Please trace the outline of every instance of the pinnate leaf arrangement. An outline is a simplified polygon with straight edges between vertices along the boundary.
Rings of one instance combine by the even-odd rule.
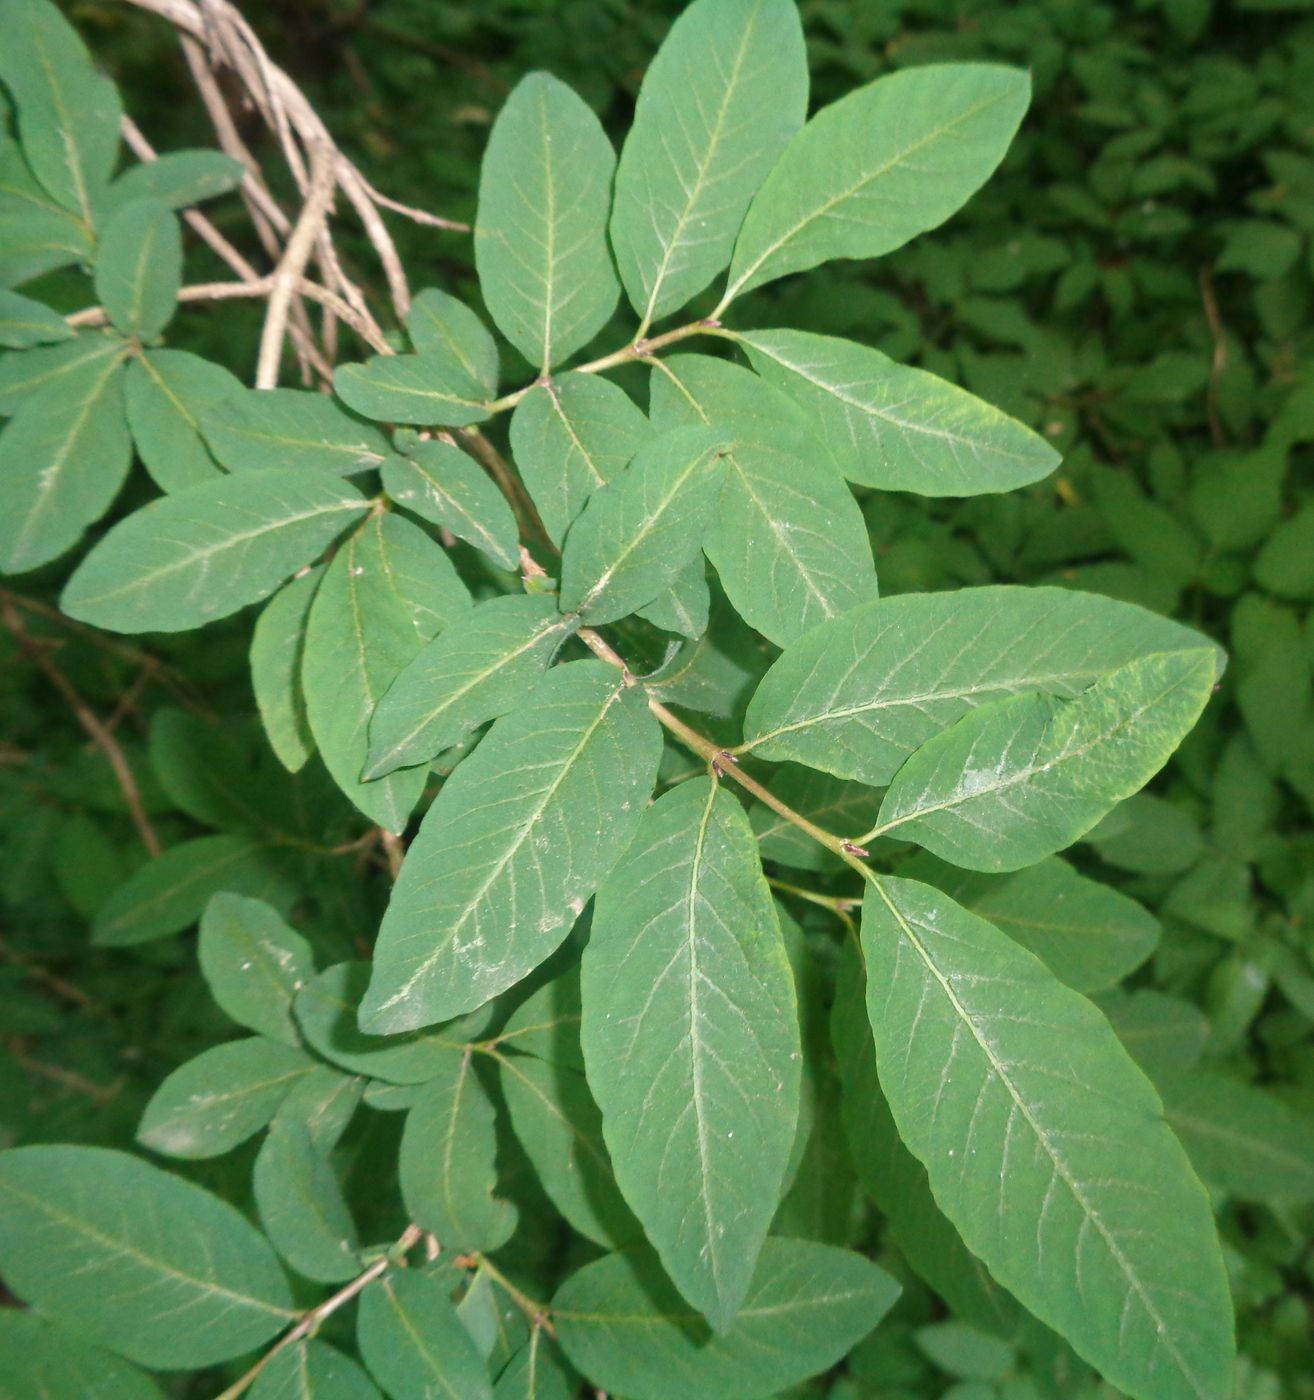
[[[212,1159],[264,1134],[236,1204],[140,1155],[75,1145],[0,1152],[0,1276],[28,1309],[0,1318],[0,1357],[25,1394],[160,1395],[148,1372],[216,1369],[224,1397],[562,1397],[596,1391],[637,1400],[776,1396],[880,1342],[879,1324],[914,1275],[945,1299],[964,1334],[1060,1353],[1136,1400],[1223,1400],[1232,1394],[1232,1309],[1210,1202],[1147,1079],[1092,1000],[1153,952],[1156,921],[1058,856],[1159,771],[1206,706],[1224,661],[1201,635],[1125,602],[1058,588],[998,586],[881,597],[868,532],[886,491],[957,497],[1027,486],[1057,465],[1043,438],[954,385],[863,345],[788,327],[736,327],[752,290],[836,258],[876,258],[951,218],[1003,160],[1029,103],[1026,72],[979,63],[894,71],[810,116],[802,28],[792,0],[694,0],[653,57],[619,158],[595,113],[550,73],[525,76],[495,118],[482,168],[472,254],[486,316],[437,287],[411,297],[401,267],[383,257],[399,327],[384,331],[325,243],[334,198],[362,207],[385,255],[379,200],[276,69],[262,100],[292,114],[305,205],[280,231],[276,271],[215,289],[185,282],[202,201],[238,188],[244,168],[218,151],[180,152],[118,170],[121,101],[49,0],[9,0],[0,11],[0,73],[14,117],[0,150],[8,280],[16,287],[63,266],[88,270],[96,305],[67,318],[19,291],[1,292],[0,568],[22,574],[85,549],[61,595],[69,618],[114,633],[186,632],[259,604],[249,644],[254,695],[272,754],[292,774],[321,766],[394,858],[396,881],[369,958],[329,961],[285,917],[295,904],[241,761],[176,715],[151,737],[180,804],[219,833],[173,845],[124,886],[97,917],[98,943],[143,944],[199,922],[199,966],[239,1036],[184,1064],[158,1088],[137,1135],[153,1158]],[[168,339],[182,303],[267,300],[255,389]],[[335,1149],[358,1113],[400,1126],[370,1194],[396,1200],[389,1238],[363,1237]],[[817,1216],[838,1157],[880,1208]],[[208,15],[235,46],[231,10],[155,3],[194,47]],[[101,531],[137,457],[161,494]],[[335,317],[368,358],[334,362],[306,306]],[[278,387],[286,345],[301,359],[304,388]],[[213,58],[239,73],[258,51],[249,39]],[[848,882],[843,897],[799,887],[821,870]]]

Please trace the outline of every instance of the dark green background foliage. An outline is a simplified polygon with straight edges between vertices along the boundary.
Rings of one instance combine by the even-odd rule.
[[[992,6],[937,0],[802,0],[816,107],[891,69],[938,60],[992,59],[1031,68],[1034,104],[1000,171],[950,224],[877,262],[834,263],[747,297],[737,327],[790,325],[858,340],[961,384],[1032,426],[1064,455],[1058,473],[1022,490],[959,500],[859,491],[885,595],[1002,582],[1071,586],[1128,600],[1201,628],[1230,652],[1220,695],[1150,790],[1123,803],[1067,856],[1142,903],[1163,925],[1154,956],[1098,1001],[1150,1076],[1218,1206],[1242,1349],[1236,1394],[1248,1400],[1314,1396],[1310,1314],[1314,1285],[1314,499],[1314,16],[1299,2],[1035,0]],[[325,966],[365,957],[390,891],[385,854],[316,760],[291,777],[273,760],[251,703],[247,616],[139,643],[48,617],[69,569],[66,561],[6,584],[0,646],[0,1025],[11,1059],[0,1083],[0,1146],[64,1142],[131,1147],[146,1103],[169,1070],[233,1035],[198,970],[192,928],[215,888],[262,898],[291,917]],[[524,72],[544,68],[577,88],[620,142],[644,68],[681,5],[585,0],[556,4],[299,1],[246,7],[269,51],[302,83],[338,140],[382,189],[453,218],[473,219],[479,167],[494,113]],[[783,1232],[869,1248],[905,1285],[892,1317],[838,1372],[789,1394],[1021,1400],[1110,1394],[1053,1334],[1028,1320],[984,1332],[979,1299],[951,1308],[899,1260],[899,1235],[867,1201],[843,1147],[829,1067],[812,1108],[823,1126],[782,1212]],[[168,28],[125,7],[81,0],[69,12],[143,129],[164,149],[211,144]],[[499,1190],[520,1212],[508,1258],[528,1292],[542,1297],[592,1248],[560,1225],[516,1139],[502,1133]],[[334,1156],[362,1240],[396,1238],[399,1113],[358,1112]],[[169,340],[248,375],[261,322],[256,306],[182,311]],[[117,735],[172,867],[152,873],[114,777],[43,658]],[[439,286],[479,305],[467,240],[397,223],[414,286]],[[221,1157],[174,1164],[183,1175],[248,1208],[256,1141]],[[809,870],[782,836],[764,850],[779,878],[833,895],[853,894],[850,872]],[[86,304],[85,284],[61,271],[23,288],[64,311]],[[819,950],[832,947],[833,914],[786,895],[787,907]],[[212,1396],[230,1376],[220,1370],[168,1383],[176,1396]],[[231,197],[209,207],[218,225],[248,247],[242,207]],[[497,1318],[477,1296],[463,1311],[476,1333]],[[750,639],[738,664],[755,677],[769,653]],[[612,348],[632,325],[625,308],[596,344]],[[191,249],[189,281],[225,274]],[[138,479],[115,510],[124,514],[150,497]],[[503,386],[525,382],[532,368],[503,362]],[[989,894],[944,885],[973,909]],[[378,1108],[405,1106],[396,1088],[378,1092]]]

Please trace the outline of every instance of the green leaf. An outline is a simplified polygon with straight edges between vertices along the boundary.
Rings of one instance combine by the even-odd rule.
[[[156,199],[141,199],[119,206],[108,218],[102,231],[94,269],[96,293],[116,328],[125,334],[152,340],[165,328],[176,310],[183,269],[181,230],[177,219],[168,206]]]
[[[568,86],[545,72],[526,75],[512,91],[493,125],[481,167],[475,235],[475,258],[484,300],[495,324],[526,358],[545,373],[587,343],[610,319],[620,293],[607,244],[606,224],[616,155],[596,116]]]
[[[311,603],[305,636],[302,678],[308,723],[326,767],[346,796],[373,822],[400,834],[425,787],[424,769],[406,770],[366,784],[360,780],[368,749],[368,727],[375,705],[396,677],[445,623],[469,610],[469,596],[444,551],[412,522],[387,513],[375,515],[337,551]]]
[[[618,477],[595,492],[570,530],[562,558],[560,607],[593,626],[615,621],[660,596],[698,554],[708,518],[713,514],[724,477],[723,455],[729,445],[721,434],[702,425],[672,429],[649,442]]]
[[[644,328],[687,302],[727,265],[745,210],[770,168],[805,120],[809,72],[797,8],[791,0],[698,0],[679,15],[647,70],[617,170],[611,237],[622,281]]]
[[[94,206],[109,177],[117,157],[122,108],[113,82],[96,72],[76,31],[49,0],[6,0],[5,42],[0,54],[0,80],[9,88],[18,109],[18,130],[27,164],[52,198],[79,217],[89,229],[94,223]]]
[[[969,1325],[950,1320],[918,1328],[915,1334],[916,1346],[941,1370],[959,1378],[987,1382],[1003,1381],[1016,1366],[1015,1349],[1007,1343]]]
[[[1127,603],[1065,589],[1001,585],[934,594],[907,594],[868,603],[816,629],[788,649],[766,674],[749,704],[744,727],[747,748],[772,761],[791,760],[876,786],[887,784],[908,754],[975,706],[1000,697],[1038,690],[1071,697],[1126,662],[1157,652],[1189,649],[1203,644],[1200,634]]]
[[[962,867],[991,871],[1018,870],[1072,843],[1158,772],[1198,718],[1213,691],[1217,656],[1212,648],[1200,647],[1188,651],[1157,653],[1127,662],[1070,700],[1043,693],[1022,694],[981,704],[916,750],[901,767],[888,788],[873,835],[895,833]]]
[[[214,894],[225,891],[278,901],[291,894],[284,875],[270,859],[271,847],[254,836],[222,834],[189,839],[174,846],[138,870],[112,893],[95,915],[91,940],[98,945],[125,946],[155,940],[180,931],[196,921]]]
[[[618,474],[651,436],[647,418],[622,389],[602,376],[570,372],[534,387],[516,406],[510,422],[510,439],[516,466],[552,540],[559,545],[593,491]]]
[[[253,628],[249,657],[254,696],[270,746],[284,767],[295,773],[303,767],[314,750],[314,739],[307,722],[301,682],[308,615],[325,568],[318,566],[283,586],[262,609]]]
[[[714,1396],[719,1400],[751,1400],[771,1396],[835,1364],[880,1321],[899,1295],[899,1286],[883,1271],[856,1253],[804,1240],[772,1238],[765,1242],[751,1288],[732,1330],[719,1337],[678,1296],[649,1254],[612,1254],[584,1267],[567,1279],[552,1301],[552,1311],[566,1355],[594,1384],[637,1400],[688,1400],[692,1396]]]
[[[360,1104],[365,1086],[364,1078],[344,1074],[324,1065],[318,1065],[296,1083],[277,1111],[274,1122],[292,1124],[305,1128],[318,1151],[327,1154],[337,1144]]]
[[[1201,1176],[1235,1199],[1263,1204],[1302,1204],[1314,1198],[1314,1127],[1278,1098],[1223,1074],[1192,1069],[1188,1072],[1156,1072],[1153,1080],[1164,1101],[1164,1114]]]
[[[618,1182],[674,1283],[720,1334],[728,1331],[749,1291],[757,1258],[780,1197],[798,1117],[800,1053],[792,975],[749,822],[738,802],[706,777],[683,782],[646,810],[633,844],[601,889],[582,966],[583,1019],[581,1036],[591,1088],[602,1111],[604,1133]]]
[[[1160,1101],[1096,1010],[985,921],[917,882],[874,876],[864,906],[862,938],[868,973],[868,1004],[882,1083],[902,1139],[927,1168],[936,1200],[993,1275],[1117,1387],[1147,1400],[1229,1395],[1233,1357],[1231,1304],[1209,1202],[1161,1114]]]
[[[136,1135],[143,1145],[168,1156],[191,1159],[213,1157],[227,1152],[267,1125],[293,1085],[314,1067],[314,1062],[301,1050],[257,1036],[214,1046],[191,1059],[169,1074],[148,1102]]]
[[[301,1045],[291,1005],[299,988],[315,974],[311,946],[284,921],[275,909],[262,901],[231,893],[218,893],[209,900],[201,919],[198,944],[199,965],[215,1002],[238,1024],[291,1046]]]
[[[0,171],[0,288],[21,285],[48,272],[72,264],[85,264],[91,261],[93,248],[88,229],[74,215],[56,207],[43,208],[9,204],[5,199],[7,192],[4,173]]]
[[[89,377],[93,379],[106,369],[106,362],[122,360],[129,352],[129,346],[112,331],[81,332],[74,340],[0,356],[0,414],[14,415],[26,404],[35,400],[47,390],[55,390],[47,402],[55,404],[72,391]]]
[[[128,202],[141,199],[157,200],[176,211],[239,188],[246,170],[240,161],[217,150],[197,149],[167,153],[129,168],[116,178],[104,197],[103,209],[111,211]]]
[[[570,1400],[569,1385],[563,1372],[548,1348],[542,1329],[535,1329],[528,1344],[516,1353],[498,1378],[494,1390],[494,1400]]]
[[[371,1283],[361,1295],[357,1331],[360,1352],[374,1377],[393,1400],[491,1400],[492,1390],[486,1367],[447,1296],[447,1289],[437,1280],[411,1270],[394,1271]]]
[[[41,303],[15,292],[0,290],[0,346],[24,349],[52,342],[68,341],[74,337],[75,332],[58,313]]]
[[[493,1106],[473,1067],[471,1050],[455,1048],[445,1056],[438,1072],[421,1086],[405,1121],[398,1162],[401,1190],[408,1217],[456,1252],[493,1251],[506,1243],[517,1225],[517,1207],[493,1195],[497,1185],[495,1120]]]
[[[166,492],[175,492],[222,475],[200,432],[200,421],[210,406],[244,392],[240,381],[223,367],[183,350],[153,348],[130,360],[125,381],[126,415],[139,456],[157,485]]]
[[[601,1116],[583,1074],[568,1064],[543,1060],[527,1053],[503,1057],[499,1075],[515,1134],[531,1161],[543,1187],[552,1202],[575,1230],[608,1249],[643,1241],[642,1229],[620,1194],[604,1143]],[[524,1049],[523,1040],[511,1042]]]
[[[459,427],[480,422],[489,416],[483,388],[447,354],[376,355],[363,363],[342,365],[334,373],[334,389],[345,404],[368,419],[394,423]]]
[[[352,1072],[403,1085],[421,1084],[442,1073],[454,1051],[462,1051],[465,1043],[439,1030],[384,1037],[366,1035],[357,1029],[358,1006],[370,978],[371,966],[367,961],[336,964],[306,984],[298,994],[293,1008],[308,1045],[326,1058]]]
[[[121,488],[132,461],[131,443],[123,407],[123,345],[103,341],[113,347],[67,372],[51,376],[40,392],[26,401],[0,435],[0,494],[6,505],[0,516],[0,572],[26,572],[63,554],[78,541],[84,530],[103,515]],[[49,348],[80,352],[79,344]],[[23,355],[40,355],[39,349]]]
[[[678,573],[672,586],[651,603],[638,609],[638,614],[657,627],[684,637],[697,639],[707,631],[710,616],[711,598],[704,559],[696,556]]]
[[[259,1346],[294,1320],[286,1281],[266,1241],[233,1207],[195,1185],[121,1152],[89,1147],[33,1145],[0,1153],[0,1271],[18,1296],[89,1341],[102,1343],[141,1365],[162,1369],[193,1369],[229,1359]]]
[[[392,454],[384,433],[346,413],[331,397],[315,391],[277,388],[266,390],[242,390],[211,407],[202,417],[201,430],[217,460],[232,471],[298,469],[348,475],[380,467]]]
[[[450,442],[417,440],[403,444],[401,455],[394,455],[383,465],[382,480],[385,491],[397,504],[427,520],[444,527],[489,556],[501,569],[516,570],[519,558],[519,530],[510,506],[496,485],[467,454]]]
[[[585,1068],[580,1038],[581,1004],[579,969],[577,964],[564,974],[545,984],[523,1001],[509,1018],[497,1037],[497,1045],[504,1049],[509,1048],[552,1064],[563,1064],[583,1074]]]
[[[361,1272],[355,1226],[329,1161],[314,1142],[306,1126],[277,1118],[271,1125],[254,1165],[254,1192],[262,1226],[279,1253],[300,1274],[317,1282],[331,1283],[347,1281]]]
[[[1030,429],[979,398],[926,371],[898,364],[878,351],[852,341],[789,330],[737,334],[756,370],[812,413],[825,443],[847,479],[886,490],[910,491],[929,496],[964,496],[1010,490],[1047,476],[1059,462],[1059,454]]]
[[[250,1400],[380,1400],[380,1392],[355,1361],[317,1338],[303,1339],[275,1354],[256,1380],[250,1391]]]
[[[703,545],[735,609],[751,626],[781,646],[815,625],[875,595],[876,581],[867,529],[861,511],[801,409],[746,368],[708,357],[688,355],[661,361],[652,382],[652,416],[657,428],[704,423],[729,436],[736,446],[726,456],[726,481]]]
[[[984,918],[1043,961],[1060,981],[1086,995],[1114,986],[1151,956],[1159,940],[1160,924],[1142,905],[1118,890],[1077,873],[1066,861],[1056,857],[1004,877],[963,871],[926,855],[900,866],[901,873],[938,887],[959,904]]]
[[[470,1010],[519,981],[558,946],[588,899],[629,844],[654,781],[661,746],[659,729],[639,688],[624,685],[615,669],[602,662],[583,661],[557,667],[538,685],[528,703],[500,720],[471,756],[457,768],[430,809],[408,853],[377,941],[371,986],[361,1008],[361,1025],[375,1033],[394,1032],[441,1021]]]
[[[479,317],[459,300],[440,290],[431,288],[416,294],[406,318],[406,326],[416,350],[429,357],[448,355],[462,372],[490,397],[496,395],[499,375],[499,360],[496,342]]]
[[[1314,595],[1314,507],[1307,505],[1288,520],[1282,522],[1267,539],[1254,564],[1254,577],[1261,586],[1283,598],[1308,599]]]
[[[1210,1033],[1209,1024],[1203,1012],[1193,1004],[1148,988],[1141,988],[1127,995],[1110,994],[1100,998],[1099,1004],[1124,1047],[1149,1075],[1157,1079],[1161,1073],[1192,1069],[1199,1062]]]
[[[723,306],[740,293],[786,274],[810,268],[833,258],[870,258],[888,252],[945,221],[986,181],[1004,156],[1029,102],[1031,81],[1024,71],[988,64],[944,64],[910,68],[884,76],[820,110],[786,148],[749,207],[734,250]]]
[[[0,1374],[4,1379],[6,1400],[55,1400],[75,1396],[82,1400],[161,1400],[161,1392],[150,1378],[110,1352],[88,1345],[71,1333],[52,1326],[34,1314],[9,1307],[0,1312]]]
[[[560,616],[550,594],[508,596],[490,599],[456,620],[405,667],[379,701],[370,724],[370,747],[364,776],[369,779],[428,760],[464,739],[473,729],[516,708],[538,682],[576,623]]]
[[[926,1171],[901,1140],[879,1081],[871,1026],[866,1007],[866,978],[856,943],[848,941],[840,952],[830,1029],[841,1085],[841,1118],[853,1165],[864,1190],[885,1216],[889,1238],[913,1270],[945,1300],[956,1317],[996,1334],[1011,1336],[1016,1332],[1021,1314],[1016,1301],[994,1281],[935,1202]]]
[[[196,628],[268,596],[291,574],[312,560],[370,504],[345,482],[288,469],[202,483],[155,502],[115,525],[84,559],[64,590],[60,606],[76,619],[116,632],[181,631]]]

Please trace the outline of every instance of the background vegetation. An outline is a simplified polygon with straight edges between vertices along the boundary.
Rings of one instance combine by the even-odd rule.
[[[1063,583],[1128,599],[1203,627],[1231,652],[1222,696],[1150,792],[1126,803],[1072,854],[1154,910],[1165,929],[1157,955],[1106,1007],[1152,1074],[1191,1067],[1266,1086],[1308,1129],[1283,1157],[1248,1155],[1242,1143],[1196,1142],[1196,1163],[1228,1197],[1223,1220],[1246,1360],[1239,1394],[1259,1400],[1312,1395],[1310,1200],[1314,1198],[1314,690],[1314,321],[1314,15],[1300,2],[1031,0],[990,6],[941,0],[802,0],[817,104],[896,66],[944,58],[994,58],[1032,68],[1036,102],[1002,170],[948,227],[875,264],[829,264],[801,282],[759,292],[741,319],[851,336],[961,383],[1036,427],[1065,454],[1057,475],[1023,491],[960,502],[872,495],[870,512],[883,593],[1000,581]],[[48,615],[67,568],[56,565],[0,595],[6,626],[0,633],[0,1022],[16,1071],[0,1077],[0,1144],[60,1141],[129,1145],[146,1099],[172,1067],[232,1033],[202,984],[189,938],[109,947],[116,919],[154,918],[165,931],[190,927],[209,890],[175,889],[126,912],[113,893],[147,858],[102,751],[90,745],[80,709],[112,727],[140,785],[152,832],[165,847],[216,831],[245,846],[240,888],[279,903],[295,899],[326,960],[357,956],[386,899],[386,851],[356,842],[362,823],[313,765],[293,779],[275,765],[252,719],[245,618],[137,647]],[[624,130],[643,68],[680,4],[569,0],[559,3],[289,0],[246,7],[268,49],[302,82],[337,138],[381,187],[458,219],[470,219],[487,126],[513,81],[543,67],[574,85],[612,128]],[[1077,1395],[1076,1383],[1036,1346],[1000,1359],[929,1340],[933,1296],[913,1288],[877,1342],[854,1355],[849,1395],[943,1394]],[[118,5],[86,0],[67,7],[149,136],[166,149],[210,142],[168,27]],[[172,340],[249,373],[259,320],[256,309],[184,312]],[[462,237],[399,225],[414,282],[477,297]],[[374,1113],[353,1126],[345,1157],[358,1182],[396,1154],[397,1115]],[[184,1169],[232,1201],[247,1192],[254,1147]],[[856,1182],[850,1198],[792,1202],[815,1216],[860,1209]],[[239,242],[246,240],[240,206],[229,200],[213,216]],[[545,1233],[521,1242],[527,1268],[559,1244]],[[57,275],[30,292],[59,302]],[[526,1166],[515,1189],[535,1190]]]

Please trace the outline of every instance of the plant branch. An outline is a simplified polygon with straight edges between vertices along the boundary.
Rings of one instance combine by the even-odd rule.
[[[234,1400],[249,1388],[275,1355],[316,1330],[326,1319],[356,1296],[371,1282],[385,1272],[400,1256],[404,1256],[421,1238],[422,1232],[418,1226],[410,1224],[389,1251],[327,1300],[306,1312],[278,1342],[258,1359],[247,1372],[218,1396],[215,1400]]]
[[[130,816],[149,855],[153,858],[163,853],[160,841],[146,814],[134,774],[116,739],[85,702],[77,690],[51,658],[45,648],[27,632],[15,607],[6,599],[0,609],[4,622],[20,651],[42,671],[69,705],[78,721],[94,745],[103,753],[110,765]]]

